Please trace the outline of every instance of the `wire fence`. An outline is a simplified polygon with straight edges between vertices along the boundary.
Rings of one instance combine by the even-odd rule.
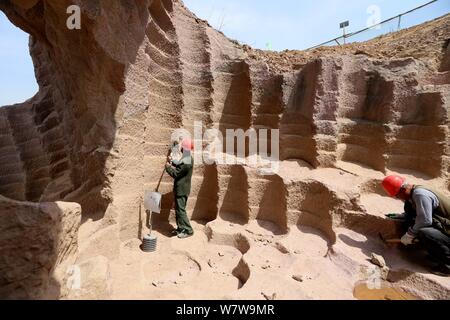
[[[390,18],[374,24],[360,30],[340,36],[307,49],[305,50],[309,50],[328,45],[341,45],[347,43],[347,39],[351,38],[351,42],[368,40],[366,39],[371,38],[368,33],[373,33],[373,37],[401,30],[402,23],[406,23],[408,18],[415,12],[437,2],[439,0],[434,0],[429,2],[410,10]]]

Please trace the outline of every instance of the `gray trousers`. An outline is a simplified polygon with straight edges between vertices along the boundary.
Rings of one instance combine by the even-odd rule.
[[[424,228],[420,230],[418,235],[420,242],[425,248],[432,257],[441,263],[450,266],[450,238],[439,230],[431,227],[429,228]]]

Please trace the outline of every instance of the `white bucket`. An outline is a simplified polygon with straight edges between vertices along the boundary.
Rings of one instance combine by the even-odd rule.
[[[144,207],[145,209],[150,211],[153,213],[160,213],[161,211],[161,202],[162,196],[160,193],[156,192],[152,192],[146,191],[144,197]]]

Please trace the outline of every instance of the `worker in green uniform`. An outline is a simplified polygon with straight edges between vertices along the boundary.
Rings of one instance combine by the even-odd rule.
[[[192,156],[193,144],[191,139],[186,138],[182,140],[181,147],[181,151],[183,155],[180,161],[172,161],[169,156],[168,162],[166,165],[166,171],[174,180],[174,191],[176,215],[177,230],[175,232],[178,238],[183,239],[192,236],[194,232],[186,212],[186,205],[191,189],[191,181],[194,165],[194,161]]]

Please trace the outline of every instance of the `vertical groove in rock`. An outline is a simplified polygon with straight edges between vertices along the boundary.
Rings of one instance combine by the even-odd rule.
[[[218,191],[219,201],[219,216],[225,220],[238,223],[246,223],[250,220],[249,203],[249,196],[248,192],[249,188],[248,176],[244,166],[234,165],[232,166],[220,166],[218,169],[219,193]]]
[[[391,145],[391,151],[388,162],[389,168],[401,168],[414,170],[425,174],[434,178],[440,176],[442,171],[442,157],[444,157],[446,136],[446,110],[443,98],[440,92],[418,92],[407,100],[406,105],[402,111],[398,123],[394,130],[395,137]]]
[[[445,133],[445,139],[443,145],[444,151],[445,149],[445,154],[442,158],[442,174],[446,181],[447,188],[450,192],[450,108],[447,108],[446,117],[446,126],[443,128]],[[450,94],[447,94],[444,99],[444,103],[448,106],[450,103]],[[450,49],[450,44],[449,47]]]
[[[283,92],[282,88],[283,84],[283,76],[278,74],[271,72],[267,64],[261,63],[251,65],[250,73],[252,88],[252,118],[251,125],[259,134],[259,130],[263,129],[268,130],[267,141],[263,139],[262,134],[258,135],[259,151],[261,144],[266,144],[268,155],[271,155],[272,140],[270,130],[280,128],[281,115],[284,111],[283,98]]]
[[[26,178],[23,163],[20,158],[20,154],[16,143],[15,142],[8,117],[6,107],[3,107],[0,111],[0,169],[0,193],[6,197],[10,197],[11,199],[26,200]]]
[[[251,127],[251,83],[248,64],[244,60],[243,52],[240,50],[221,34],[210,28],[206,29],[210,45],[210,59],[212,79],[212,104],[210,113],[212,122],[211,128],[219,130],[226,140],[226,129],[239,129],[246,131]],[[227,166],[219,165],[217,171],[218,200],[217,198],[218,215],[225,219],[241,221],[248,221],[249,217],[247,179],[244,168],[237,166]],[[224,152],[226,147],[226,141],[224,141]],[[231,192],[234,188],[238,193]],[[237,149],[236,143],[233,149]]]
[[[34,120],[32,106],[28,104],[24,106],[15,107],[8,109],[8,119],[10,123],[15,144],[17,146],[26,176],[26,198],[31,201],[39,201],[45,186],[50,182],[49,161],[45,152],[44,152],[40,137]]]
[[[318,181],[304,181],[291,184],[287,186],[287,217],[289,224],[304,226],[310,226],[316,228],[324,233],[333,244],[336,240],[336,236],[334,230],[334,216],[340,206],[339,200],[334,193],[325,185]]]
[[[67,194],[73,190],[73,186],[70,175],[72,165],[69,158],[69,154],[68,145],[63,126],[57,113],[54,109],[53,104],[50,97],[46,96],[42,100],[33,104],[33,108],[34,116],[42,142],[43,148],[49,159],[49,173],[51,180],[45,189],[40,201],[53,201],[63,199]]]
[[[282,179],[278,175],[268,176],[261,176],[254,170],[247,170],[248,184],[249,189],[248,192],[249,198],[248,202],[250,211],[249,218],[251,220],[269,221],[275,224],[281,232],[286,232],[288,227],[286,203],[286,187]]]
[[[208,29],[208,35],[212,47],[211,53],[213,84],[213,104],[211,112],[211,117],[213,124],[213,128],[219,129],[225,138],[227,129],[241,129],[245,131],[249,129],[251,125],[251,106],[252,92],[249,67],[248,63],[244,61],[237,50],[228,41],[215,31]],[[226,143],[224,141],[224,148]]]
[[[320,69],[317,81],[316,96],[313,114],[314,137],[317,155],[315,166],[324,167],[331,167],[336,163],[337,135],[337,125],[338,103],[339,92],[338,83],[338,78],[341,68],[342,61],[339,59],[330,59],[324,58],[319,61]]]
[[[172,22],[170,14],[160,1],[154,1],[150,8],[150,21],[147,30],[147,35],[149,42],[146,52],[149,57],[149,108],[145,119],[146,134],[144,139],[145,143],[145,165],[148,169],[148,176],[144,179],[150,182],[148,190],[155,190],[165,163],[160,156],[167,154],[168,146],[173,130],[181,128],[183,124],[183,76],[181,68],[180,51],[175,27]],[[166,177],[162,182],[160,191],[171,190],[170,180]]]
[[[184,107],[183,112],[183,127],[193,134],[194,121],[198,121],[208,128],[211,124],[210,112],[212,103],[212,82],[210,48],[209,40],[207,36],[205,26],[198,23],[194,17],[188,14],[189,13],[177,4],[175,7],[174,21],[176,25],[176,29],[180,54],[181,68],[183,75],[183,103]]]
[[[188,12],[179,2],[174,5],[174,21],[179,42],[181,67],[183,78],[183,111],[182,116],[183,128],[189,131],[194,141],[195,149],[201,160],[202,141],[194,137],[194,124],[196,123],[201,126],[202,133],[212,125],[211,112],[213,101],[213,78],[211,70],[211,63],[210,44],[205,25],[198,22],[198,19]],[[188,202],[187,211],[194,219],[210,221],[214,220],[217,216],[218,189],[217,170],[216,166],[196,163],[193,175],[191,195]]]
[[[388,109],[393,98],[393,90],[392,83],[387,82],[375,71],[370,71],[370,67],[364,58],[352,59],[347,57],[343,59],[343,73],[341,77],[341,91],[339,114],[339,142],[337,154],[338,160],[354,162],[363,164],[380,171],[385,171],[386,165],[385,155],[387,152],[387,131],[384,124],[388,123],[386,116],[386,110]]]
[[[286,106],[285,111],[282,116],[280,127],[281,160],[299,159],[305,161],[314,167],[318,165],[317,158],[318,156],[316,142],[313,138],[314,136],[313,117],[314,105],[316,101],[317,80],[320,67],[319,60],[308,63],[299,73],[294,73],[286,77],[286,82],[284,86],[284,102]]]
[[[216,165],[208,165],[200,164],[196,166],[192,181],[192,191],[188,203],[188,211],[193,220],[207,221],[207,222],[215,220],[218,216],[219,190],[219,185],[218,170]]]

